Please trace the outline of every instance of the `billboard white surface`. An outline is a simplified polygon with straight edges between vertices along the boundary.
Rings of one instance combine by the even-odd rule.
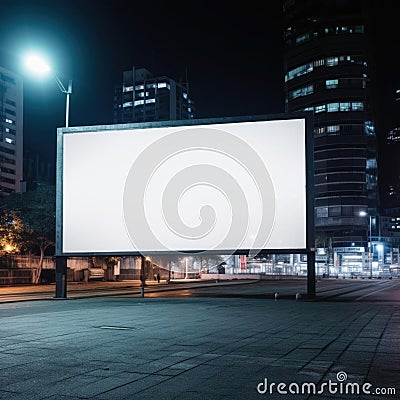
[[[306,132],[305,119],[296,119],[226,123],[135,129],[98,130],[77,132],[64,131],[62,139],[62,254],[104,253],[108,254],[135,253],[210,251],[226,254],[244,250],[277,249],[306,249]]]

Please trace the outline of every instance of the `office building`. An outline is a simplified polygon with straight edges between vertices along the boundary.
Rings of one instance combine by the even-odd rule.
[[[375,125],[372,115],[371,96],[371,77],[368,28],[369,12],[369,1],[359,0],[338,1],[328,0],[290,0],[284,2],[284,34],[285,112],[308,111],[313,112],[314,152],[314,186],[316,235],[331,238],[336,256],[336,264],[348,265],[348,273],[353,268],[358,269],[368,246],[371,216],[377,217],[379,203],[378,188]]]
[[[194,117],[194,105],[192,101],[189,97],[188,82],[179,82],[171,78],[164,76],[154,76],[148,69],[135,67],[131,70],[123,72],[123,83],[115,88],[114,99],[114,123],[134,123],[154,121],[180,120],[191,119]]]
[[[4,68],[0,67],[0,113],[1,119],[0,142],[0,196],[23,191],[24,187],[22,180],[23,178],[23,86],[21,77],[14,73]]]

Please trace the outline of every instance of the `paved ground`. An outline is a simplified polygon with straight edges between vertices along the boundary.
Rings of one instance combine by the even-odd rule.
[[[62,300],[51,299],[46,300],[6,303],[0,305],[0,400],[35,400],[40,399],[63,400],[92,399],[100,400],[149,399],[169,400],[226,399],[283,399],[287,397],[295,399],[398,399],[400,391],[400,341],[399,337],[400,317],[399,304],[383,302],[317,301],[244,297],[227,297],[144,298],[136,297],[102,297]],[[366,394],[358,395],[345,393],[359,388],[362,393],[362,385],[372,393],[396,390],[397,394],[378,395]],[[280,391],[300,391],[297,395],[278,394],[278,383]],[[321,393],[309,396],[314,384]]]

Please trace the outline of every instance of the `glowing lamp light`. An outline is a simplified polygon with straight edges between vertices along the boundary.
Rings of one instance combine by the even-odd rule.
[[[14,246],[13,246],[10,244],[6,244],[4,247],[4,251],[7,252],[11,252],[15,249]]]
[[[45,75],[51,72],[51,68],[44,58],[37,54],[31,53],[24,58],[24,62],[26,69],[38,75]],[[65,127],[69,127],[69,99],[72,92],[72,80],[69,81],[67,89],[63,84],[59,78],[53,73],[50,75],[52,75],[56,82],[59,88],[62,93],[66,94],[66,102],[65,123]]]
[[[25,59],[25,64],[27,68],[31,71],[36,73],[37,74],[47,74],[51,69],[49,65],[47,63],[43,58],[36,54],[29,54]]]

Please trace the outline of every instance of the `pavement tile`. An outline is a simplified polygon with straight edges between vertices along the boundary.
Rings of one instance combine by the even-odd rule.
[[[0,390],[0,400],[42,400],[49,396],[45,395],[47,394],[39,393],[34,393],[27,395],[27,393],[18,393]]]
[[[0,338],[0,386],[0,399],[15,400],[74,400],[78,399],[105,400],[143,399],[174,400],[196,399],[221,400],[276,398],[282,400],[282,395],[263,396],[256,392],[257,384],[267,377],[270,382],[322,382],[328,379],[336,380],[338,371],[347,372],[349,382],[370,382],[379,387],[398,386],[400,363],[399,342],[396,335],[400,318],[397,306],[381,304],[357,303],[296,302],[287,300],[276,303],[271,300],[230,298],[170,299],[97,298],[76,300],[69,302],[30,302],[15,309],[0,308],[0,318],[7,318],[6,338]],[[130,330],[101,329],[100,326],[119,326],[136,327]],[[338,400],[342,396],[325,394],[320,399]],[[295,399],[315,398],[299,396]]]
[[[162,385],[162,383],[170,378],[166,376],[155,375],[151,375],[143,378],[139,380],[133,382],[102,393],[96,396],[96,400],[112,400],[121,399],[119,400],[129,399],[140,398],[139,393],[147,389],[155,387],[157,385]]]

